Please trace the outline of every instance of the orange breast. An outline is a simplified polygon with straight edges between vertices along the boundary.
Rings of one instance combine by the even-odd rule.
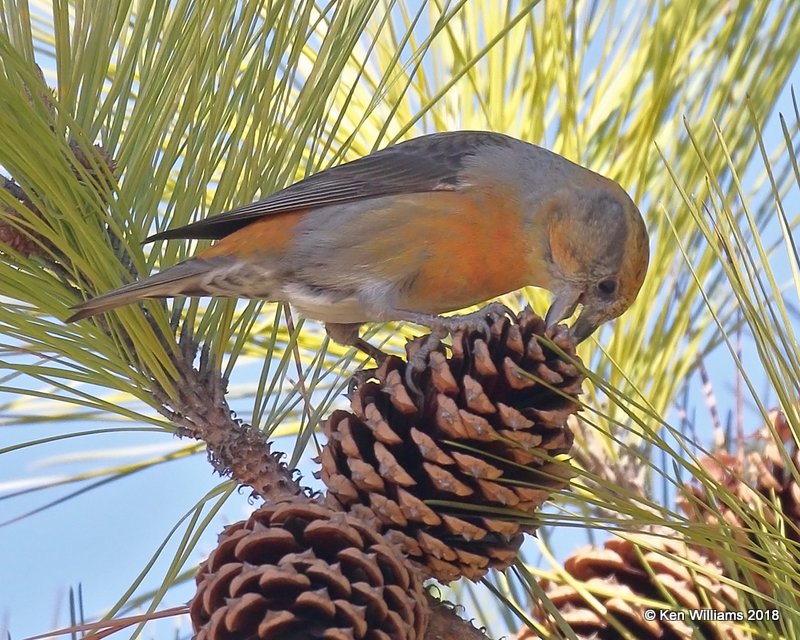
[[[450,311],[473,305],[527,285],[538,284],[545,274],[531,274],[531,230],[527,227],[519,202],[512,194],[484,190],[469,194],[447,192],[424,194],[424,208],[417,203],[413,208],[417,217],[409,228],[417,237],[417,241],[424,252],[416,276],[396,301],[400,308],[431,313]]]

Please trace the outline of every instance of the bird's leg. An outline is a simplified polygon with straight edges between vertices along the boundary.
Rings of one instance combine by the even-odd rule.
[[[356,348],[375,360],[379,365],[388,355],[359,336],[359,331],[361,324],[357,323],[347,324],[332,323],[328,322],[325,326],[326,331],[331,339],[337,343],[346,346],[351,346]]]
[[[346,346],[352,346],[374,359],[379,366],[388,355],[359,336],[359,330],[361,325],[357,323],[349,324],[325,323],[326,331],[331,339],[340,344]],[[348,385],[348,397],[354,392],[355,387],[367,381],[375,371],[374,369],[361,369],[353,374]]]

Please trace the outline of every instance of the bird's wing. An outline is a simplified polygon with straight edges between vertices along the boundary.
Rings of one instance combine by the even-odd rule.
[[[459,131],[433,134],[394,145],[351,162],[319,172],[263,199],[182,227],[168,230],[149,237],[146,242],[162,239],[184,238],[217,239],[228,235],[265,215],[396,194],[459,189],[459,173],[466,159],[484,145],[506,146],[513,143],[514,139],[501,134],[477,131]]]

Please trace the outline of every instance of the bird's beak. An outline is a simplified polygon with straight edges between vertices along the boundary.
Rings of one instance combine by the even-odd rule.
[[[568,291],[557,292],[547,313],[545,319],[546,326],[549,328],[570,317],[574,312],[580,300],[580,292]]]
[[[577,344],[588,338],[598,327],[603,321],[596,320],[590,310],[585,307],[578,318],[572,326],[570,331]]]
[[[577,306],[581,301],[582,293],[568,290],[557,293],[545,317],[545,323],[548,328],[570,317],[574,312]],[[598,328],[602,321],[596,318],[596,314],[591,309],[584,306],[583,310],[569,331],[578,344],[587,338]]]

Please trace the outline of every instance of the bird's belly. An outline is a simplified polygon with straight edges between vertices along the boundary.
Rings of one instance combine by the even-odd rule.
[[[344,324],[361,323],[380,320],[370,313],[363,303],[358,297],[356,292],[345,292],[312,287],[295,283],[284,286],[280,299],[289,303],[305,317],[324,322]]]

